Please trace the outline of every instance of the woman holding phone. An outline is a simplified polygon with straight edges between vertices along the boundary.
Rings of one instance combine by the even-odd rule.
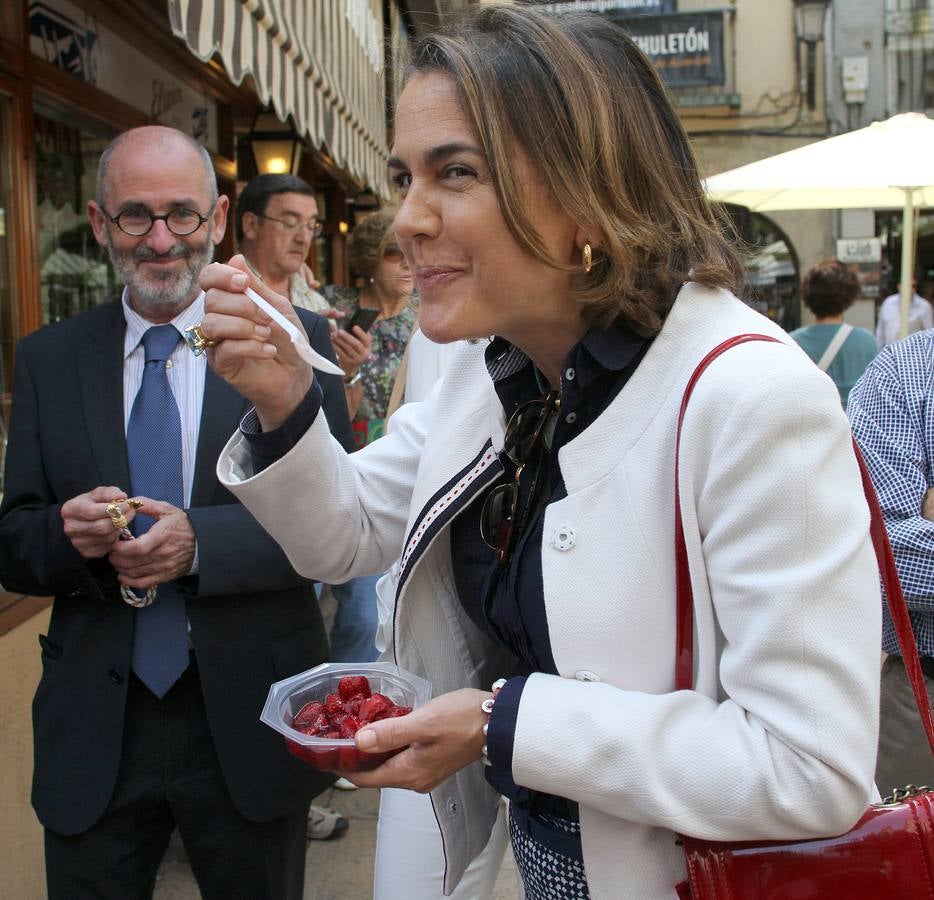
[[[550,15],[526,6],[482,5],[447,30],[418,40],[398,104],[388,170],[401,195],[395,234],[415,273],[421,327],[432,340],[463,344],[428,399],[400,407],[385,438],[350,456],[339,451],[316,412],[315,380],[286,339],[242,293],[251,280],[237,261],[203,270],[211,366],[254,402],[255,414],[232,438],[218,462],[219,478],[276,538],[301,573],[331,579],[387,569],[397,557],[394,660],[432,682],[433,700],[406,716],[364,726],[355,736],[361,750],[406,748],[375,770],[350,776],[358,784],[429,791],[445,854],[444,889],[450,892],[488,841],[502,796],[509,799],[509,832],[527,899],[673,900],[686,869],[678,834],[728,841],[830,836],[850,829],[872,799],[879,696],[880,591],[866,505],[847,421],[836,390],[786,334],[737,298],[744,267],[707,202],[686,134],[654,67],[623,30],[599,15]],[[752,331],[775,339],[733,347],[698,380],[683,422],[678,491],[695,606],[693,688],[676,690],[675,436],[684,389],[702,359],[725,340]],[[278,461],[257,472],[253,447],[278,440]]]
[[[358,447],[364,446],[383,434],[386,412],[396,372],[415,323],[416,315],[410,301],[413,285],[412,273],[393,233],[394,208],[384,208],[371,214],[353,229],[348,242],[348,257],[351,269],[364,280],[360,289],[327,285],[321,291],[332,306],[344,313],[343,326],[332,334],[332,341],[339,355],[345,350],[352,351],[351,341],[359,343],[352,335],[353,326],[358,325],[370,334],[372,343],[369,356],[356,371],[345,372],[348,407]]]

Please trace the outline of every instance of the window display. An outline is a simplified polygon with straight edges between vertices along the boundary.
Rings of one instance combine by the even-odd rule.
[[[35,117],[36,131],[36,175],[43,324],[59,321],[114,298],[118,287],[106,253],[96,242],[86,215],[86,202],[95,195],[98,159],[110,138],[67,125],[37,113]]]

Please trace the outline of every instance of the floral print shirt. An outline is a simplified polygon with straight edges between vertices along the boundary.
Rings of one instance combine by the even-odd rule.
[[[363,396],[352,424],[357,444],[362,447],[383,435],[385,427],[385,417],[395,377],[408,341],[416,322],[416,310],[407,305],[400,313],[393,317],[377,320],[370,331],[372,339],[371,353],[360,369],[363,388]],[[349,319],[359,306],[359,289],[327,285],[320,290],[331,306],[346,313],[344,321]]]
[[[311,287],[300,274],[296,273],[291,276],[289,281],[290,295],[289,299],[293,305],[319,314],[328,309],[329,305],[323,296]]]

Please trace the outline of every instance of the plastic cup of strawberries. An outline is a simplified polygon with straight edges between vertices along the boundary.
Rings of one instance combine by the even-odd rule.
[[[390,663],[328,663],[272,684],[260,719],[283,735],[289,752],[312,767],[326,771],[352,772],[373,769],[404,748],[374,753],[357,750],[354,739],[357,730],[370,722],[405,715],[428,701],[431,693],[428,682]]]

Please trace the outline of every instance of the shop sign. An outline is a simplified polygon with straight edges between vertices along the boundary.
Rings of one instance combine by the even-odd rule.
[[[847,263],[856,262],[860,263],[865,262],[881,263],[881,239],[877,237],[870,237],[866,238],[846,238],[837,240],[837,258],[842,262]]]
[[[542,2],[542,0],[526,0],[541,7],[545,12],[556,13],[586,11],[607,14],[621,14],[627,17],[642,15],[655,15],[672,13],[676,10],[677,0],[566,0],[566,2]]]
[[[882,241],[877,237],[838,239],[836,243],[836,257],[856,274],[860,284],[861,297],[877,300],[880,296]]]
[[[643,16],[632,18],[609,12],[608,17],[618,22],[631,36],[651,61],[667,84],[673,87],[689,87],[725,84],[724,46],[724,16],[723,12],[701,13],[681,13],[664,16]]]
[[[160,124],[176,128],[190,135],[212,151],[217,151],[216,106],[210,99],[178,80],[172,73],[158,65],[103,26],[93,17],[67,0],[31,0],[29,6],[30,49],[32,53],[133,107]]]

